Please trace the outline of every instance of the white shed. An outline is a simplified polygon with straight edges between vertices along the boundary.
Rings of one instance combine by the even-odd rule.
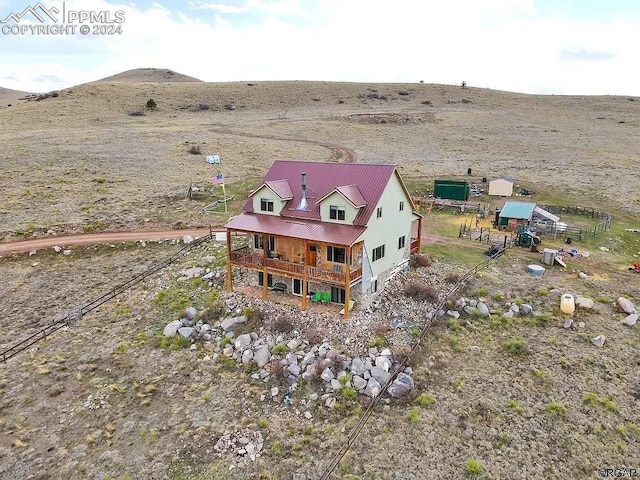
[[[508,197],[512,196],[513,192],[513,188],[514,180],[508,177],[504,176],[499,178],[491,180],[489,183],[489,187],[488,194],[491,195]]]

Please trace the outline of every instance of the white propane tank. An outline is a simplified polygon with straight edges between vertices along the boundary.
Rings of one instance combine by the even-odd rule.
[[[560,308],[562,312],[569,315],[573,314],[575,310],[575,306],[574,297],[570,294],[563,294],[561,298],[560,304]]]

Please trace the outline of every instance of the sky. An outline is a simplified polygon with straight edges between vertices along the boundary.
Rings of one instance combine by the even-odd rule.
[[[140,0],[41,0],[42,6],[68,12],[104,12],[94,23],[64,22],[57,15],[56,23],[76,26],[74,32],[38,34],[20,33],[17,29],[56,24],[52,19],[43,24],[28,11],[18,23],[13,17],[0,24],[0,87],[36,92],[44,92],[74,86],[131,69],[155,67],[172,70],[210,82],[239,81],[298,80],[459,84],[464,80],[468,86],[535,94],[624,95],[640,96],[640,53],[640,0],[218,0],[212,1]],[[38,0],[0,0],[0,21],[37,5]],[[92,30],[118,26],[122,33],[99,35]],[[89,34],[79,33],[80,26],[90,26]],[[106,24],[119,16],[122,22]]]

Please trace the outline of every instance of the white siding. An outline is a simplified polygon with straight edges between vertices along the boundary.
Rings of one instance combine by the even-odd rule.
[[[346,200],[344,196],[337,192],[334,192],[322,201],[320,205],[320,209],[321,221],[326,222],[345,224],[353,224],[354,220],[357,215],[359,210],[353,207],[353,206],[350,202]],[[330,206],[345,207],[345,221],[330,219]]]
[[[496,179],[489,182],[489,195],[504,196],[511,196],[513,192],[513,182],[505,179]]]
[[[388,276],[388,272],[408,261],[411,238],[411,223],[417,218],[412,211],[410,201],[401,185],[397,175],[393,175],[387,185],[369,221],[364,237],[364,245],[371,267],[371,275],[379,277],[379,283]],[[373,250],[381,245],[385,245],[385,256],[379,260],[373,261]],[[398,238],[405,235],[405,248],[398,249]],[[377,218],[377,207],[382,207],[382,218]],[[400,201],[404,201],[404,209],[400,211]],[[380,284],[379,289],[383,288]]]
[[[270,188],[264,186],[254,193],[252,197],[253,201],[253,209],[255,213],[279,216],[281,211],[284,206],[286,202],[281,200]],[[273,200],[274,206],[274,211],[272,212],[261,211],[261,199]]]

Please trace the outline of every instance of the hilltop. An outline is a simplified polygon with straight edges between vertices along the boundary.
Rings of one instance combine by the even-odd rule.
[[[171,83],[176,82],[202,82],[202,80],[167,69],[155,68],[139,68],[126,71],[97,80],[92,83],[107,82],[129,82],[133,83],[140,82],[167,82]]]

